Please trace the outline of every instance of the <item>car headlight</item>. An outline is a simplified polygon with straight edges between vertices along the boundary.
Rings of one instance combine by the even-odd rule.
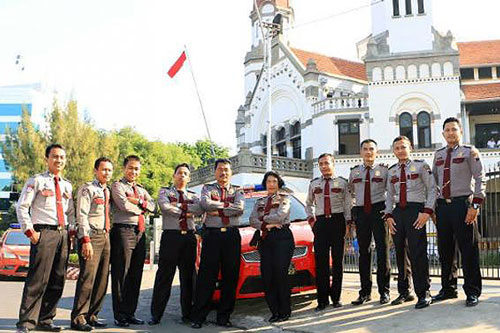
[[[247,262],[251,263],[252,262],[260,262],[260,253],[257,251],[250,251],[252,252],[247,252],[242,254],[243,259]]]
[[[15,259],[18,257],[15,254],[10,252],[6,250],[3,250],[3,257],[6,259]]]

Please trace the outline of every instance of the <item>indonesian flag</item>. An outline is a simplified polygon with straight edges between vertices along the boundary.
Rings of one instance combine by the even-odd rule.
[[[179,58],[176,61],[171,67],[168,72],[168,74],[172,79],[182,67],[186,59],[186,55],[185,51],[183,51]]]

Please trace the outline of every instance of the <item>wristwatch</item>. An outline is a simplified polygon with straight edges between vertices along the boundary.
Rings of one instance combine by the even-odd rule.
[[[473,209],[478,210],[480,208],[480,204],[477,203],[473,203],[472,206]]]

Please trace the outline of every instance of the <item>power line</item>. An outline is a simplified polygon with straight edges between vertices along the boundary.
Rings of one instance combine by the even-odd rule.
[[[321,18],[302,23],[294,26],[285,28],[284,30],[293,30],[299,28],[316,23],[328,20],[337,17],[351,13],[377,4],[386,1],[384,0],[378,0],[368,4],[357,7],[341,12],[337,13]]]

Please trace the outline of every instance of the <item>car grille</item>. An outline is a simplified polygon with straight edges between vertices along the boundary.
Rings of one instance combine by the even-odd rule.
[[[315,280],[308,270],[302,270],[294,273],[295,274],[288,275],[289,282],[291,288],[300,287],[312,286],[315,284]],[[249,276],[245,281],[242,286],[240,290],[240,294],[248,294],[264,292],[264,288],[262,278],[261,276]]]
[[[243,254],[242,255],[245,261],[248,262],[260,262],[260,253],[257,251],[250,251],[252,252],[247,252]],[[306,256],[308,250],[308,246],[296,246],[294,250],[292,258],[297,258]]]

